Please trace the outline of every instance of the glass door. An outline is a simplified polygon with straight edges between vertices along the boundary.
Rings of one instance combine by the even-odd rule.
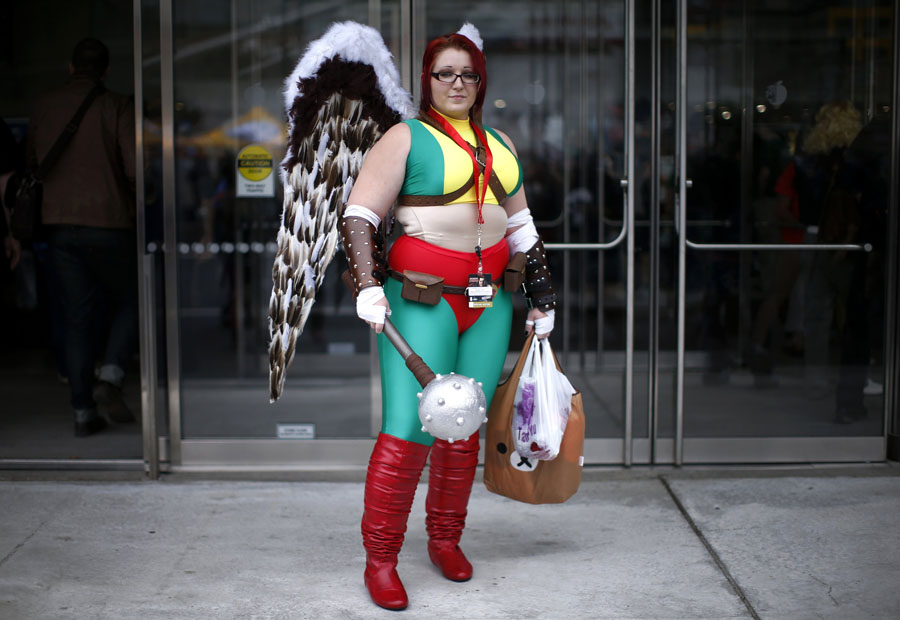
[[[293,462],[328,457],[353,459],[367,451],[342,440],[371,437],[381,423],[372,407],[380,402],[371,381],[373,340],[366,326],[356,318],[353,302],[339,279],[342,257],[337,257],[329,269],[301,339],[280,401],[268,403],[268,301],[271,293],[276,234],[282,211],[282,192],[278,172],[285,146],[283,83],[311,41],[324,33],[331,23],[350,19],[376,22],[399,58],[398,3],[342,2],[337,3],[271,0],[221,0],[190,4],[162,2],[163,80],[172,90],[162,96],[163,144],[170,134],[171,149],[164,149],[162,181],[167,321],[166,326],[171,458],[173,463]],[[253,161],[268,160],[269,173],[259,180],[242,174],[241,162],[252,154]],[[350,447],[344,458],[334,442]],[[325,444],[297,439],[324,440],[331,448],[319,453]]]
[[[880,460],[884,457],[884,293],[889,203],[890,118],[896,68],[892,66],[892,3],[882,0],[866,2],[720,3],[681,0],[677,7],[677,59],[678,91],[675,106],[678,113],[675,229],[678,234],[678,375],[676,385],[676,462]]]

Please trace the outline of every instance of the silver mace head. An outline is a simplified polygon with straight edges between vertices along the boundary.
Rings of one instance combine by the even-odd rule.
[[[451,443],[457,440],[466,439],[479,429],[482,423],[486,421],[486,398],[481,388],[483,384],[463,375],[452,373],[448,375],[438,375],[426,385],[422,392],[418,393],[419,403],[418,412],[423,431]]]

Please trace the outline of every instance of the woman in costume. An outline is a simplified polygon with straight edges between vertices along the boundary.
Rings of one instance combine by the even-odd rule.
[[[339,228],[356,289],[358,315],[378,333],[383,399],[383,425],[372,454],[366,480],[362,534],[367,555],[364,579],[374,603],[388,609],[405,609],[409,600],[395,568],[417,484],[430,450],[431,456],[426,512],[429,557],[448,580],[467,581],[474,571],[459,546],[479,452],[479,434],[453,442],[438,440],[422,431],[417,412],[419,384],[381,332],[386,314],[435,374],[456,372],[481,381],[489,405],[501,374],[509,342],[512,313],[511,294],[500,286],[511,255],[526,254],[524,288],[530,307],[526,328],[545,338],[552,330],[555,299],[543,246],[530,216],[522,183],[522,171],[513,144],[504,133],[481,125],[481,112],[488,80],[478,32],[468,24],[458,33],[438,37],[429,43],[424,54],[418,118],[391,127],[369,152],[350,195]],[[435,306],[400,297],[404,270],[444,277],[443,293]],[[393,244],[385,265],[376,231],[396,200],[395,217],[405,232]],[[490,287],[487,295],[468,296],[465,287],[481,282]]]

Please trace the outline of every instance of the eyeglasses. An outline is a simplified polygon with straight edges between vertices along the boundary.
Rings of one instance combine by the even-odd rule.
[[[449,71],[431,72],[432,77],[443,83],[451,84],[455,83],[456,79],[460,78],[463,84],[476,84],[480,82],[480,75],[476,73],[468,72],[457,74]]]

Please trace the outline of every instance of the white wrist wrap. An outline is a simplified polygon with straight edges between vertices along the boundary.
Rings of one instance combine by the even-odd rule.
[[[373,211],[361,205],[347,205],[344,211],[343,217],[349,217],[353,216],[362,218],[369,222],[377,229],[382,219]]]
[[[363,320],[375,323],[384,323],[385,316],[387,308],[376,303],[380,300],[385,297],[382,286],[370,286],[361,290],[357,296],[356,303],[357,315]]]
[[[542,317],[535,320],[534,325],[535,334],[540,335],[551,332],[554,328],[555,310],[550,310],[546,311],[546,317]]]
[[[535,245],[539,239],[537,231],[532,221],[529,221],[507,236],[506,239],[509,249],[510,255],[520,252],[525,253]]]

